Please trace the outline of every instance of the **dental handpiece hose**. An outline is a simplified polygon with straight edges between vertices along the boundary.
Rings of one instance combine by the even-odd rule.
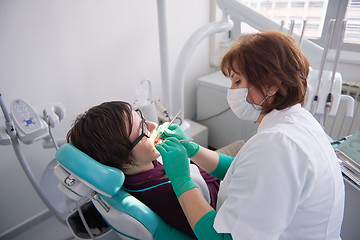
[[[299,45],[301,48],[302,43],[305,30],[306,26],[307,20],[303,20],[303,22],[301,34],[299,40]]]
[[[4,118],[5,116],[6,131],[7,133],[10,137],[12,139],[16,137],[16,132],[12,121],[8,112],[2,99],[2,96],[0,92],[0,105],[3,112]]]
[[[44,108],[43,113],[43,117],[48,126],[48,131],[51,139],[53,143],[56,150],[56,152],[59,148],[57,143],[53,135],[51,128],[50,120],[46,110]]]
[[[326,103],[325,107],[324,116],[324,120],[323,124],[324,126],[327,120],[328,116],[328,115],[331,109],[332,103],[332,95],[336,72],[339,60],[341,49],[343,42],[346,28],[347,20],[343,20],[342,25],[341,31],[341,35],[339,40],[337,50],[336,48],[336,53],[335,60],[332,73],[331,83],[330,90],[328,94]]]
[[[329,23],[327,39],[326,38],[326,43],[322,57],[322,58],[319,70],[318,81],[319,81],[318,84],[316,94],[314,97],[311,109],[311,113],[314,115],[316,113],[318,101],[318,97],[322,80],[322,76],[324,69],[325,64],[327,55],[330,45],[333,33],[335,23],[335,19],[331,19]]]

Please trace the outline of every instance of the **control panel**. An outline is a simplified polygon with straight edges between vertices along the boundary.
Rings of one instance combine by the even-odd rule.
[[[47,125],[45,122],[29,104],[22,100],[16,99],[11,103],[10,108],[10,112],[11,110],[10,116],[14,123],[19,139],[24,143],[30,143],[35,140],[41,138],[45,137],[48,133]]]

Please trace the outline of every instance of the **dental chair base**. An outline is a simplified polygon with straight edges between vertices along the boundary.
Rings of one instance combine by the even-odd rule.
[[[85,197],[90,199],[108,226],[109,226],[119,235],[121,239],[139,239],[143,240],[152,239],[164,240],[170,239],[174,240],[181,239],[191,239],[189,236],[167,225],[159,216],[137,199],[121,188],[124,181],[124,174],[118,169],[103,165],[88,156],[70,144],[63,144],[56,153],[56,158],[59,163],[54,169],[55,174],[60,181],[59,189],[75,200],[79,200]],[[94,234],[93,239],[99,239],[112,231],[106,232],[106,226],[99,232],[105,232],[100,236]]]
[[[104,220],[95,207],[91,201],[81,205],[80,210],[86,222],[87,226],[85,226],[81,216],[80,215],[79,211],[75,211],[68,217],[66,221],[68,226],[73,233],[77,240],[78,239],[84,240],[87,239],[108,240],[124,239],[119,236],[116,232],[112,230]]]

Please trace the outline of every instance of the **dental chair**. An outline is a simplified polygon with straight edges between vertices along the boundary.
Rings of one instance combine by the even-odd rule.
[[[169,226],[154,212],[122,188],[124,180],[124,175],[122,171],[116,168],[106,166],[96,161],[70,144],[67,143],[62,145],[56,153],[56,159],[58,162],[54,169],[54,173],[60,181],[58,188],[67,195],[75,200],[79,201],[84,198],[89,200],[81,207],[85,213],[76,212],[68,218],[67,223],[77,238],[82,239],[99,239],[106,236],[110,232],[116,232],[120,239],[139,239],[143,240],[152,239],[158,240],[167,239],[175,240],[182,239],[191,239],[189,236]],[[79,227],[78,224],[74,224],[78,218],[83,219],[87,212],[91,217],[96,226],[90,226],[91,224]],[[85,228],[89,234],[77,234],[79,228]],[[115,239],[111,237],[108,239]],[[95,206],[96,212],[93,206]]]

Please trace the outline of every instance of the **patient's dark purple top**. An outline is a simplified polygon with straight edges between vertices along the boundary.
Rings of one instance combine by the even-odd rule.
[[[131,194],[146,205],[155,212],[169,225],[190,235],[195,238],[195,236],[185,216],[170,183],[166,183],[170,180],[165,175],[165,171],[163,165],[156,160],[153,161],[154,167],[153,169],[134,175],[126,175],[123,187],[129,189]],[[208,187],[211,200],[211,205],[215,210],[216,208],[217,195],[219,187],[219,180],[212,176],[200,168],[200,172]],[[132,190],[141,190],[146,188],[151,188],[144,191],[136,192],[131,191]],[[160,184],[162,185],[152,188],[154,186]]]

